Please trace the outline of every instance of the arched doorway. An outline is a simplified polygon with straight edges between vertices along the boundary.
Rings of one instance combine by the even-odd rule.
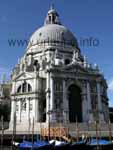
[[[82,122],[82,106],[81,93],[81,89],[79,87],[74,84],[70,85],[72,86],[69,86],[68,90],[69,94],[68,97],[69,95],[69,121],[72,122],[76,122],[77,119],[78,122]]]

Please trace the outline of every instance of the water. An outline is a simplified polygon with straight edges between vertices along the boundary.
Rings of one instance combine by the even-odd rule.
[[[1,150],[12,150],[11,146],[4,146],[3,149],[1,149],[1,146],[0,149]],[[15,150],[14,148],[13,150]],[[16,148],[16,150],[17,150],[17,149]],[[92,149],[91,148],[91,150],[92,150]]]
[[[93,148],[92,146],[92,148],[90,147],[90,149],[89,148],[89,147],[85,148],[85,149],[91,150],[103,150],[101,149],[106,150],[113,150],[113,146],[111,147],[103,147],[105,148],[99,147],[101,148],[97,147]],[[17,150],[18,149],[13,147],[13,149],[12,148],[11,146],[10,146],[3,146],[3,148],[0,147],[0,150]],[[85,150],[84,149],[83,147],[81,147],[80,145],[80,149]],[[79,148],[77,148],[78,150],[79,150]],[[72,147],[72,149],[73,149],[73,148]]]

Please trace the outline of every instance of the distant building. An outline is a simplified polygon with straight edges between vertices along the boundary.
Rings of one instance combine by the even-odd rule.
[[[2,115],[4,117],[4,121],[9,121],[10,119],[11,104],[11,95],[10,97],[11,89],[11,83],[9,82],[7,82],[0,84],[0,120]]]
[[[0,84],[0,104],[6,104],[11,102],[11,95],[10,97],[11,89],[11,82],[8,82]]]
[[[16,112],[17,121],[17,125],[22,129],[23,126],[28,127],[28,123],[30,119],[34,118],[35,124],[43,121],[46,125],[49,122],[53,123],[64,122],[72,123],[77,121],[80,122],[90,122],[99,121],[108,122],[109,118],[108,100],[107,93],[107,85],[103,75],[100,71],[97,65],[92,66],[81,53],[77,40],[74,36],[66,27],[62,25],[57,12],[53,7],[48,12],[44,24],[44,26],[35,31],[31,38],[25,53],[18,63],[14,68],[12,74],[11,108],[11,116],[10,125],[12,125],[14,120],[14,115]]]

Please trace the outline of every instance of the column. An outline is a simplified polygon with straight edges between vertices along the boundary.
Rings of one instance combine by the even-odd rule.
[[[36,123],[37,121],[37,114],[39,110],[38,111],[37,104],[38,99],[37,94],[37,90],[35,95],[34,102],[34,119]]]
[[[36,105],[35,101],[36,101],[35,97],[33,97],[32,102],[33,108],[31,120],[34,118],[35,119],[36,119],[36,115],[35,117],[36,111]]]
[[[40,122],[41,120],[41,116],[40,107],[40,103],[38,98],[37,100],[37,122]],[[41,109],[41,111],[42,111],[42,110]]]
[[[30,115],[30,98],[28,98],[26,99],[27,105],[27,119],[29,123]]]
[[[82,116],[83,122],[85,122],[89,121],[89,116],[87,114],[88,108],[87,101],[87,97],[86,93],[82,93]]]
[[[39,102],[39,83],[40,85],[38,74],[39,73],[35,72],[36,76],[35,77],[34,85],[35,89],[35,94],[34,105],[34,109],[35,115],[34,113],[35,122],[40,122],[40,115]]]
[[[13,99],[12,98],[11,105],[11,123],[13,120],[14,110],[14,106],[15,104]]]
[[[19,122],[21,122],[21,99],[19,99]]]
[[[66,82],[67,81],[63,80],[63,109],[64,107],[63,114],[63,121],[65,122],[69,122],[69,108],[68,104],[70,104],[68,102],[66,90]]]
[[[99,119],[100,121],[104,121],[104,117],[102,111],[102,106],[101,93],[101,86],[99,82],[97,84],[97,91],[98,103],[98,107]]]
[[[50,122],[56,122],[56,113],[54,109],[54,81],[53,77],[50,77]]]
[[[39,100],[37,96],[35,98],[35,122],[40,122],[40,111],[39,107],[40,103],[39,105]]]
[[[92,121],[90,122],[94,121],[93,118],[91,111],[90,113],[91,109],[91,98],[90,85],[88,81],[87,83],[87,100],[88,110],[87,108],[88,112],[88,121]]]
[[[39,87],[38,83],[39,85],[38,81],[39,81],[37,76],[37,72],[35,72],[36,74],[36,75],[35,79],[36,77],[35,82],[35,93],[36,91],[35,96],[35,122],[39,121],[38,120],[38,114],[39,116],[38,112],[39,114],[38,103],[38,99],[39,101],[38,96],[38,85]]]
[[[54,109],[54,81],[52,77],[50,77],[50,92],[51,90],[50,96],[51,94],[50,99],[50,110],[53,111]]]
[[[49,114],[48,115],[50,108],[50,73],[51,72],[47,71],[46,85],[46,122],[49,122],[50,121]]]
[[[37,92],[36,97],[36,114],[37,122],[40,122],[41,121],[41,117],[40,106],[40,94],[39,96],[40,92],[39,94],[40,86],[40,80],[41,79],[37,78],[37,82],[35,83],[37,83],[36,88],[36,94]]]
[[[16,90],[16,84],[14,80],[12,84],[12,89],[11,93],[14,94],[15,94]]]
[[[102,111],[102,105],[101,96],[100,83],[97,83],[97,90],[98,102],[98,110],[101,111]]]
[[[16,104],[14,99],[12,99],[11,106],[11,117],[10,124],[10,128],[13,128],[14,120],[14,115],[16,108],[15,109],[16,105],[15,107]]]

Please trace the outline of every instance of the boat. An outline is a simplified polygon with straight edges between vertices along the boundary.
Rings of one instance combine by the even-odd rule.
[[[18,149],[21,150],[53,150],[54,149],[53,145],[48,143],[49,142],[43,141],[37,141],[33,143],[28,141],[24,141],[18,145]]]
[[[34,142],[34,150],[53,150],[54,148],[54,146],[46,141],[39,141],[41,140]]]
[[[54,145],[54,150],[69,150],[70,146],[70,144],[63,141],[53,140],[52,140],[48,142]]]
[[[17,146],[19,150],[29,150],[34,147],[33,146],[32,142],[27,141],[23,141],[21,144],[20,142],[18,146]]]
[[[96,140],[98,139],[91,139],[91,141],[87,143],[87,149],[96,150],[113,150],[113,143],[110,141],[102,139]]]

